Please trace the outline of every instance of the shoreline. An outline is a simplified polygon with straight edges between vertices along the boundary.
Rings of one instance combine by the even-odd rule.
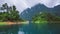
[[[19,24],[17,25],[22,24],[29,24],[29,21],[24,21],[26,22],[0,22],[0,26],[7,25],[14,25]]]

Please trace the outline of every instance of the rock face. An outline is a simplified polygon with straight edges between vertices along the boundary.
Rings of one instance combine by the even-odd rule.
[[[28,20],[31,20],[32,19],[32,15],[33,17],[36,13],[43,12],[48,12],[52,14],[54,14],[58,16],[60,16],[59,14],[60,14],[59,10],[60,12],[60,5],[56,6],[53,8],[49,8],[42,4],[38,4],[33,7],[25,9],[21,14],[20,13],[21,18]]]

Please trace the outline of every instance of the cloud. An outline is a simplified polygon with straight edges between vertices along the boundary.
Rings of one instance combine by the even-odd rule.
[[[60,0],[0,0],[0,5],[4,3],[8,3],[9,7],[10,5],[14,5],[18,8],[16,9],[20,11],[20,14],[24,9],[29,8],[30,8],[35,5],[39,3],[43,4],[48,7],[51,8],[55,6],[60,5]]]
[[[40,4],[41,3],[50,8],[54,7],[55,6],[60,5],[60,0],[40,0]]]

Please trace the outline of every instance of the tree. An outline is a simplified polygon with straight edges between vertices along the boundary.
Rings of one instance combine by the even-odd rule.
[[[42,14],[39,13],[32,18],[34,23],[36,22],[37,24],[37,22],[40,23],[60,23],[60,17],[56,16],[53,14],[45,12],[40,13]]]
[[[19,20],[19,11],[17,11],[15,5],[14,7],[13,5],[11,9],[13,9],[9,11],[9,15],[8,19],[14,21]]]
[[[47,23],[47,13],[43,12],[41,13],[39,13],[35,15],[32,19],[33,23]]]
[[[8,4],[6,3],[2,5],[2,8],[8,12],[9,10]]]
[[[16,10],[16,6],[12,5],[14,6],[8,6],[8,4],[6,3],[2,5],[1,10],[3,10],[3,12],[0,12],[0,20],[3,21],[17,21],[22,20],[20,17],[19,12],[20,11]],[[7,11],[4,11],[5,10]]]

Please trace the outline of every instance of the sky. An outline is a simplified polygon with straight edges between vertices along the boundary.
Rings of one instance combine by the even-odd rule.
[[[17,9],[20,13],[27,8],[30,8],[35,5],[39,3],[42,4],[43,4],[48,7],[51,8],[53,8],[55,6],[60,5],[60,0],[0,0],[0,5],[5,4],[3,3],[8,3],[9,6],[15,5]]]

